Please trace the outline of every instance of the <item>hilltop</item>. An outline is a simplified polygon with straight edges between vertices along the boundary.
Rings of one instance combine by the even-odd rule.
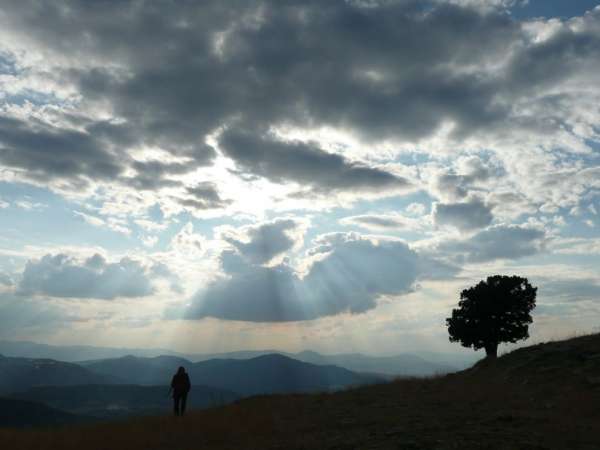
[[[0,431],[0,443],[4,448],[35,449],[43,450],[52,448],[97,450],[109,448],[113,450],[224,449],[258,448],[299,449],[410,449],[414,450],[485,449],[509,450],[600,449],[600,435],[597,431],[600,416],[600,334],[520,348],[493,361],[481,361],[472,368],[459,373],[427,379],[406,379],[333,393],[260,396],[242,400],[231,405],[192,413],[180,420],[167,416],[133,420],[120,423],[78,426],[67,429],[43,431]]]

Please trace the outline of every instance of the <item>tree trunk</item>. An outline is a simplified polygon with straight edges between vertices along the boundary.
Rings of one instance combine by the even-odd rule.
[[[487,358],[490,359],[496,359],[497,357],[497,353],[498,343],[490,343],[485,345],[485,349]]]

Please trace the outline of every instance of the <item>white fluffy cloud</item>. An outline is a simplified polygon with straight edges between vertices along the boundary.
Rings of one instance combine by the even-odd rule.
[[[52,297],[92,298],[110,300],[120,297],[143,297],[154,293],[151,276],[151,267],[147,267],[138,261],[128,258],[123,258],[117,262],[109,263],[103,256],[96,254],[82,261],[64,254],[46,255],[40,259],[28,261],[18,286],[18,293],[22,295],[44,295]]]
[[[221,265],[225,275],[196,293],[187,308],[178,312],[171,311],[171,316],[178,314],[187,319],[199,319],[205,317],[215,317],[223,319],[260,322],[277,322],[310,320],[345,313],[361,313],[376,307],[378,298],[382,296],[398,296],[414,291],[418,280],[457,273],[455,268],[422,258],[405,243],[398,241],[374,240],[352,233],[337,233],[322,236],[316,239],[310,253],[311,261],[303,277],[286,262],[269,267],[251,262],[238,251],[224,251],[221,255]]]

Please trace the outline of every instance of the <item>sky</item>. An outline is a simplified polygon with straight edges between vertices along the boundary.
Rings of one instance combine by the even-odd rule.
[[[189,352],[213,352],[245,349],[314,350],[330,353],[359,352],[378,355],[422,351],[460,352],[459,344],[449,343],[445,323],[462,290],[493,274],[525,276],[539,291],[529,343],[600,331],[600,2],[583,0],[366,0],[96,1],[4,0],[0,5],[0,339],[126,347],[157,347]]]

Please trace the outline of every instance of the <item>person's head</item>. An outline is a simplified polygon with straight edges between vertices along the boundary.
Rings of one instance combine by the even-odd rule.
[[[184,374],[185,372],[185,370],[183,366],[180,366],[178,369],[177,374]]]

